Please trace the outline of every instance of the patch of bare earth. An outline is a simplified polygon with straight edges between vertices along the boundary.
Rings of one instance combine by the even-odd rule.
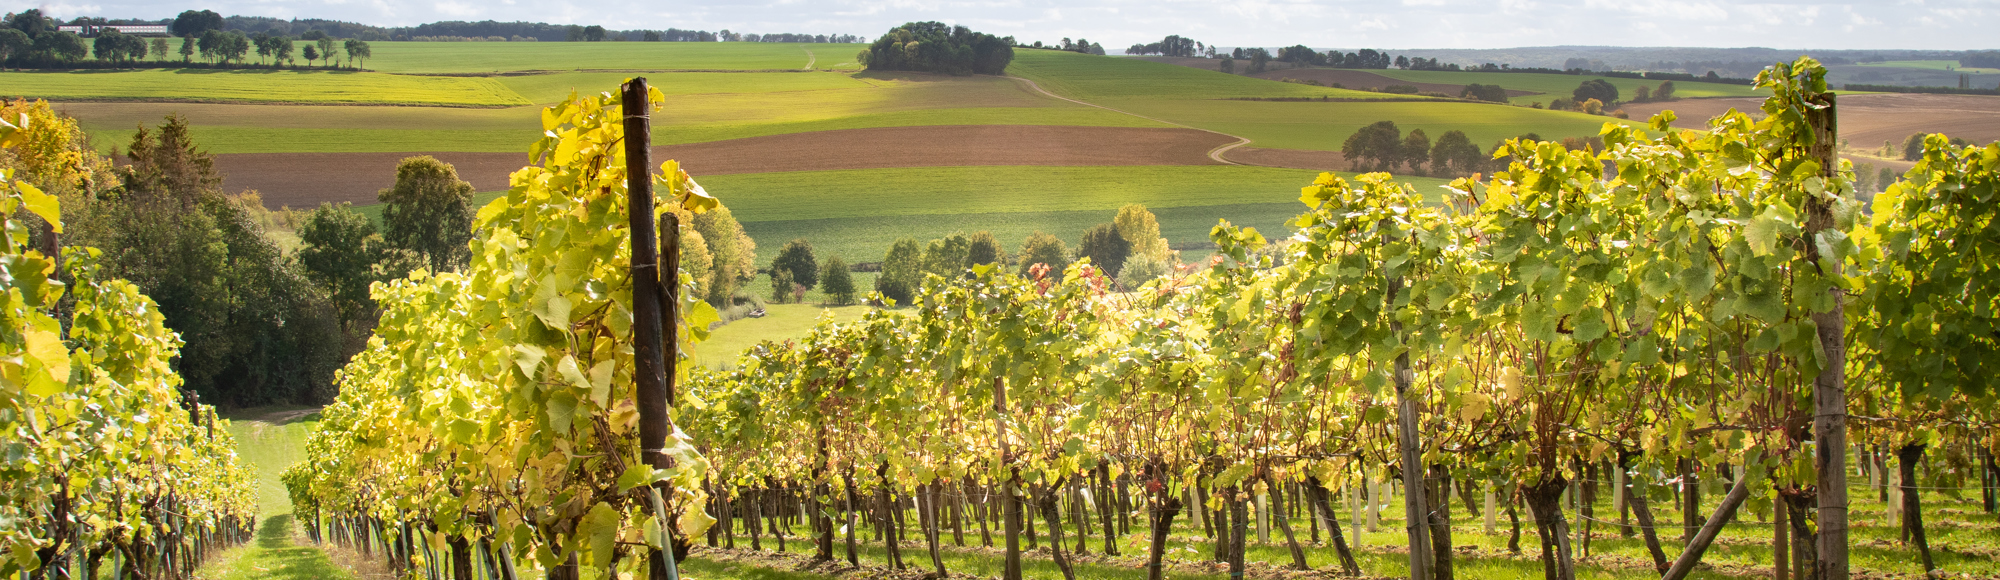
[[[1188,129],[1007,125],[872,128],[779,135],[654,148],[655,160],[676,159],[695,176],[774,172],[919,167],[1020,165],[1047,166],[1213,165],[1206,152],[1234,141],[1218,134]],[[216,155],[216,165],[224,174],[226,191],[258,190],[269,207],[312,208],[323,202],[376,203],[376,193],[393,184],[396,165],[401,159],[425,153],[263,153]],[[527,155],[514,153],[428,153],[456,167],[460,177],[482,192],[507,189],[508,175],[529,163]]]
[[[1325,171],[1347,171],[1352,170],[1340,152],[1285,149],[1273,149],[1249,147],[1242,147],[1228,151],[1227,157],[1234,162],[1260,166]]]

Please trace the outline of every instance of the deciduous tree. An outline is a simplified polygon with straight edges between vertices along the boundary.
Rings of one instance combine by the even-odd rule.
[[[474,187],[459,178],[454,167],[431,156],[405,158],[398,165],[396,183],[378,193],[378,200],[385,204],[382,215],[384,236],[392,246],[413,252],[422,258],[423,264],[434,272],[456,271],[464,266],[470,257],[467,243],[471,240],[473,211],[470,205]]]

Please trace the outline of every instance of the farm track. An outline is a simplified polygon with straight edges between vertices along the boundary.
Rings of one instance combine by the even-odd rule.
[[[871,128],[791,134],[658,147],[653,151],[656,159],[678,159],[693,175],[702,175],[916,167],[983,166],[1116,166],[1229,164],[1215,159],[1213,152],[1229,145],[1222,134],[1194,129],[992,125]],[[508,175],[530,162],[522,153],[255,153],[216,155],[216,167],[224,173],[226,191],[258,190],[269,207],[311,208],[323,202],[375,203],[377,192],[393,184],[396,162],[407,157],[427,154],[454,165],[461,177],[480,191],[504,190],[508,185]]]
[[[1160,123],[1208,133],[1233,139],[1235,142],[1219,146],[1207,152],[1207,156],[1218,163],[1232,165],[1253,165],[1230,160],[1224,156],[1229,151],[1250,143],[1250,139],[1220,132],[1196,127],[1144,115],[1059,95],[1047,90],[1034,81],[1025,78],[1008,76],[1007,77],[1026,84],[1035,91],[1053,98],[1135,117]]]

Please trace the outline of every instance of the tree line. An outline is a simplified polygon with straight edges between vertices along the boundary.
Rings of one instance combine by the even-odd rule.
[[[170,39],[126,34],[114,29],[104,29],[88,42],[79,34],[57,30],[56,22],[33,9],[9,16],[0,29],[0,63],[19,68],[74,68],[202,65],[207,67],[224,68],[296,66],[294,56],[308,60],[308,66],[323,60],[328,67],[335,66],[335,59],[344,54],[347,67],[358,68],[373,54],[367,41],[349,38],[342,42],[322,33],[299,39],[306,42],[301,51],[294,39],[275,30],[248,34],[221,29],[220,19],[184,16],[171,27],[175,32],[186,31],[178,40],[178,61],[171,61]],[[246,62],[254,50],[257,61]],[[94,55],[94,62],[84,60]]]

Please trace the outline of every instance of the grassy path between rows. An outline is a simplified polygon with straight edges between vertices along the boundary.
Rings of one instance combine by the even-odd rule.
[[[353,579],[358,578],[352,571],[336,564],[327,553],[295,536],[295,528],[290,515],[275,515],[264,519],[258,529],[255,540],[250,543],[227,551],[201,567],[196,576],[203,580],[296,579]]]

